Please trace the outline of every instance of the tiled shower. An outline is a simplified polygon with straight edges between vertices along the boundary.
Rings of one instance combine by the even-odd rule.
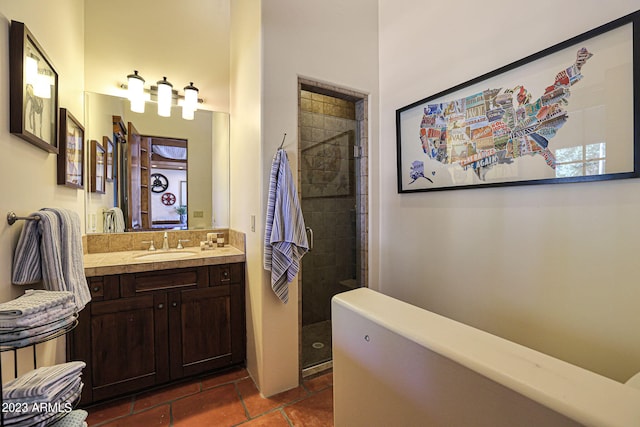
[[[302,363],[303,369],[331,360],[331,322],[330,301],[332,296],[359,286],[359,252],[360,248],[358,198],[358,153],[354,148],[358,141],[358,122],[356,118],[356,105],[354,101],[308,90],[303,86],[300,95],[300,195],[305,224],[313,233],[313,250],[302,258]]]

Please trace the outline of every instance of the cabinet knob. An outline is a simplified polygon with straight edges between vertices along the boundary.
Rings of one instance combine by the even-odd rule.
[[[164,304],[161,303],[157,305],[158,309],[162,309],[164,308]]]
[[[177,302],[172,302],[172,307],[177,307],[178,303],[177,305]]]
[[[100,289],[101,288],[97,286],[93,288],[94,293],[95,292],[98,292]]]

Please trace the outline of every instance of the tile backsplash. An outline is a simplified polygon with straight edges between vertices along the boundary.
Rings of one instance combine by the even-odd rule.
[[[148,231],[105,234],[88,234],[83,236],[83,245],[84,253],[99,253],[138,250],[144,250],[149,248],[149,243],[142,243],[153,240],[155,248],[162,249],[164,230],[160,231]],[[179,239],[188,240],[183,242],[183,247],[199,247],[200,241],[206,240],[207,233],[215,232],[224,234],[225,238],[225,244],[229,244],[243,251],[245,251],[244,234],[230,229],[205,229],[201,230],[167,230],[169,246],[171,248],[176,248]]]

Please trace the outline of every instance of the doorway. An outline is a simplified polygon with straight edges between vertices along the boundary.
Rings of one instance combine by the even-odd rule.
[[[366,263],[367,185],[366,164],[367,160],[366,115],[366,95],[306,80],[299,79],[299,185],[302,210],[312,249],[302,258],[301,281],[300,359],[303,378],[331,367],[331,298],[336,294],[367,285]]]

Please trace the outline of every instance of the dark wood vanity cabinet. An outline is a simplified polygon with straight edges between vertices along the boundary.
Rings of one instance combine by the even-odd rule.
[[[81,403],[86,404],[186,377],[242,363],[245,359],[245,326],[244,263],[227,264],[105,276],[89,278],[93,299],[80,314],[78,325],[68,339],[68,360],[84,360],[87,365],[83,375],[84,387]]]

